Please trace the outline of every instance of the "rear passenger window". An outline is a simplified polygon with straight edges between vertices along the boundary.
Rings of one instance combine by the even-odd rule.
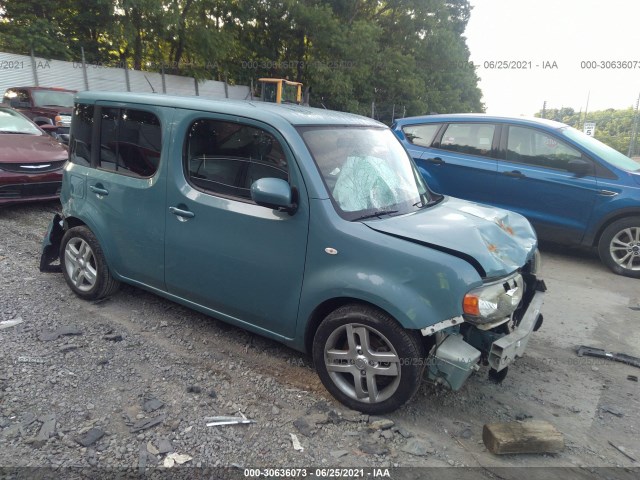
[[[288,171],[286,158],[282,146],[274,136],[259,128],[232,122],[203,119],[193,123],[189,130],[185,147],[185,174],[192,184],[211,193],[250,199],[250,186],[258,179],[268,177],[288,180]]]
[[[577,160],[582,158],[582,154],[578,151],[561,140],[544,132],[529,128],[523,127],[509,126],[506,160],[513,162],[542,167],[551,168],[562,170],[568,170],[568,165],[571,160]]]
[[[161,129],[159,119],[152,113],[133,109],[111,108],[102,108],[101,117],[99,168],[138,177],[149,177],[155,174],[159,165],[161,149]]]
[[[491,151],[491,147],[496,126],[491,124],[482,124],[464,123],[462,124],[452,124],[448,125],[441,140],[440,148],[466,154],[487,156]]]
[[[69,158],[72,163],[86,166],[90,166],[91,162],[91,144],[94,110],[93,105],[80,104],[76,104],[74,108],[74,117],[72,127],[70,133],[70,151]]]
[[[425,124],[421,125],[412,125],[406,126],[402,129],[405,136],[409,142],[415,145],[425,147],[430,147],[433,140],[441,125],[439,124]]]

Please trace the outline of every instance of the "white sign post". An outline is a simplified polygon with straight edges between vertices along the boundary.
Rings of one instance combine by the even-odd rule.
[[[592,122],[585,122],[584,124],[584,128],[583,130],[586,135],[594,137],[595,133],[596,123]]]

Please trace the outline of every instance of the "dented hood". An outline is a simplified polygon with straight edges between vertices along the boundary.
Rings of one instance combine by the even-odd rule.
[[[468,260],[477,268],[481,266],[480,274],[488,278],[504,276],[523,266],[533,254],[537,246],[536,234],[527,220],[519,214],[502,209],[481,205],[446,196],[440,203],[406,215],[363,221],[367,226],[379,232],[430,246]]]

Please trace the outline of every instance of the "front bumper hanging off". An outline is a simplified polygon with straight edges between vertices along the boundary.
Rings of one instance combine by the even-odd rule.
[[[520,323],[514,331],[494,342],[491,346],[488,357],[488,364],[497,371],[502,370],[517,358],[522,356],[532,332],[540,320],[540,312],[544,299],[545,293],[542,291],[536,291]]]
[[[429,379],[446,384],[454,391],[460,389],[473,371],[478,369],[480,359],[484,359],[495,372],[502,371],[517,358],[523,356],[532,332],[538,329],[542,323],[541,307],[544,301],[546,287],[543,281],[536,279],[534,275],[528,274],[529,288],[517,313],[520,320],[512,331],[506,334],[490,330],[483,330],[464,321],[463,317],[457,317],[426,328],[422,330],[423,335],[436,334],[437,346],[429,355],[427,375]]]

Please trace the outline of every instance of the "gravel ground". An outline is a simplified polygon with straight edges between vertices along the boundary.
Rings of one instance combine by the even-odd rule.
[[[67,287],[61,274],[38,272],[40,244],[49,221],[59,206],[56,202],[0,208],[0,322],[15,320],[16,325],[0,329],[0,466],[117,468],[138,471],[175,462],[194,467],[431,467],[472,466],[474,474],[491,478],[498,467],[574,467],[582,474],[611,476],[628,470],[598,470],[614,467],[632,468],[638,465],[613,445],[640,461],[640,407],[638,383],[627,378],[640,372],[630,365],[575,357],[575,346],[583,344],[640,356],[640,281],[611,275],[592,254],[551,247],[543,248],[544,274],[549,290],[543,327],[530,342],[526,356],[513,365],[506,380],[499,385],[488,382],[485,369],[472,377],[459,393],[425,383],[414,401],[383,419],[359,414],[338,404],[322,387],[307,356],[133,287],[124,286],[113,298],[93,303],[80,300]],[[566,450],[556,455],[491,455],[482,444],[482,428],[485,423],[529,419],[550,420],[565,436]],[[220,415],[244,416],[256,422],[243,425],[207,427],[205,418]],[[295,435],[304,451],[295,451],[291,435]]]

